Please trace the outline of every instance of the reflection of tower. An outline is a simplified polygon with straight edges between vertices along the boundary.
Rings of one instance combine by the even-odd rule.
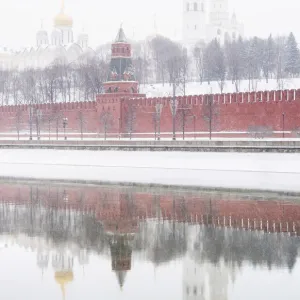
[[[208,291],[207,287],[208,279],[208,275],[206,271],[207,263],[203,262],[199,263],[197,255],[201,254],[201,246],[195,249],[195,242],[200,238],[201,240],[201,232],[199,226],[189,226],[187,234],[188,238],[187,243],[188,252],[183,262],[183,300],[204,300],[209,299],[206,297]]]
[[[183,299],[186,300],[206,300],[205,295],[206,291],[205,287],[206,273],[204,272],[203,265],[197,264],[195,261],[188,257],[187,256],[184,260],[183,268]]]
[[[228,300],[228,288],[230,280],[231,274],[231,268],[223,262],[216,264],[205,262],[198,263],[193,259],[187,256],[184,261],[183,278],[183,300]]]
[[[210,265],[207,270],[209,275],[209,295],[210,295],[209,299],[212,300],[227,300],[228,298],[228,288],[230,276],[230,267],[223,262],[224,261],[220,261],[217,265],[211,264]]]
[[[123,287],[127,271],[131,270],[132,243],[132,241],[134,237],[131,235],[121,234],[123,235],[115,235],[110,237],[109,241],[111,253],[112,263],[112,270],[115,271],[118,279],[119,284],[121,288]]]
[[[56,281],[60,286],[62,293],[62,299],[64,300],[65,298],[65,285],[73,281],[73,270],[72,272],[73,264],[73,257],[63,253],[58,253],[52,256],[52,263],[53,267],[55,270],[55,279]]]
[[[112,270],[116,272],[119,284],[121,288],[123,287],[125,278],[127,271],[131,270],[132,241],[133,242],[135,235],[137,231],[137,220],[132,216],[132,212],[131,201],[127,201],[130,199],[121,198],[117,197],[116,201],[113,201],[112,207],[107,206],[106,212],[103,216],[103,224],[110,247],[112,263]]]

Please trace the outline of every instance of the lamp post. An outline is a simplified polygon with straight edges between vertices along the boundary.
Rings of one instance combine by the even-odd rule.
[[[173,89],[172,106],[171,104],[172,108],[172,126],[173,130],[172,139],[174,142],[176,139],[176,118],[175,120],[176,116],[176,87],[174,82],[173,85]]]
[[[68,123],[68,118],[64,117],[66,118],[63,118],[63,123],[64,135],[64,139],[67,140],[66,132],[66,128]]]
[[[121,138],[121,133],[120,135],[121,127],[121,118],[120,117],[118,118],[119,124],[118,128],[119,126],[118,131],[118,137],[120,141]]]
[[[285,129],[285,113],[282,113],[282,138],[285,138],[285,131],[284,133]]]
[[[29,112],[29,119],[30,125],[29,123],[30,129],[30,133],[29,140],[32,140],[33,139],[32,134],[32,130],[33,132],[32,127],[32,107],[30,103]]]
[[[194,140],[196,140],[196,131],[195,133],[196,126],[195,121],[196,117],[197,116],[193,115],[193,124],[194,136]]]

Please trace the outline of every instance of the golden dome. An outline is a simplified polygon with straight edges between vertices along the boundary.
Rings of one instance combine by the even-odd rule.
[[[69,16],[64,13],[65,8],[65,4],[64,0],[61,0],[61,12],[55,17],[54,21],[54,25],[57,27],[64,26],[68,26],[72,27],[73,23],[73,21],[72,17]]]
[[[60,13],[56,16],[54,20],[54,24],[56,27],[65,26],[72,27],[73,25],[73,21],[72,17],[71,17],[67,15],[62,12]]]

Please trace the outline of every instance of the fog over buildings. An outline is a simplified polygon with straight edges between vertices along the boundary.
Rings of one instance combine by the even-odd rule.
[[[155,32],[155,28],[162,34],[177,40],[181,40],[182,34],[182,16],[183,0],[145,1],[129,0],[125,1],[117,0],[112,1],[80,0],[65,0],[66,12],[74,18],[74,30],[77,34],[81,32],[83,28],[89,33],[91,46],[95,47],[100,44],[112,41],[118,28],[122,22],[129,38],[142,39]],[[0,45],[15,48],[35,45],[35,33],[41,26],[42,19],[45,28],[49,30],[53,27],[53,18],[57,13],[61,0],[30,0],[26,1],[18,0],[6,1],[2,0],[2,8],[0,14]],[[300,4],[298,0],[275,1],[269,0],[260,1],[256,0],[251,1],[241,0],[229,0],[229,8],[230,14],[235,13],[244,24],[246,36],[258,35],[266,37],[271,31],[274,35],[281,34],[286,34],[293,30],[297,36],[297,29],[299,25],[297,14]]]

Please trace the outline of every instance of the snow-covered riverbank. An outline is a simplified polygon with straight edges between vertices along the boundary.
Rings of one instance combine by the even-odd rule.
[[[247,189],[251,189],[300,192],[300,154],[246,153],[198,153],[176,152],[121,152],[109,151],[99,152],[89,151],[27,150],[5,149],[0,151],[0,177],[13,177],[38,179],[77,180],[107,182],[176,185]]]

